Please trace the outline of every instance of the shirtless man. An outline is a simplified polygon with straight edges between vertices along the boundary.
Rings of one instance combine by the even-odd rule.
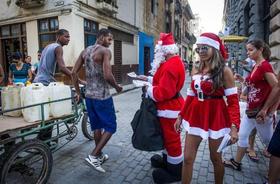
[[[77,94],[79,101],[80,95],[80,90],[78,84],[78,78],[77,74],[84,63],[86,74],[86,83],[87,81],[85,97],[88,114],[90,120],[91,128],[94,133],[95,147],[92,152],[85,160],[98,171],[105,172],[101,165],[104,161],[108,159],[108,155],[101,152],[103,148],[109,140],[111,138],[112,134],[116,132],[116,119],[114,107],[112,98],[109,91],[109,85],[115,88],[117,92],[122,92],[122,87],[117,84],[114,77],[112,73],[110,62],[111,58],[111,53],[108,48],[111,44],[113,37],[111,33],[108,29],[102,29],[98,31],[97,40],[95,45],[90,46],[83,50],[80,55],[72,71],[72,78]]]

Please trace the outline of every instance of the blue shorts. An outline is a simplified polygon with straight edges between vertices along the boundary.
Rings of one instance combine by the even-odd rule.
[[[279,121],[272,137],[268,147],[268,152],[272,154],[273,156],[278,157],[280,158],[280,121]]]
[[[86,100],[86,104],[88,115],[90,120],[91,130],[93,131],[97,129],[103,129],[108,132],[112,133],[112,134],[116,132],[116,118],[114,106],[112,97],[109,98],[104,100],[93,99],[89,98],[84,99]]]

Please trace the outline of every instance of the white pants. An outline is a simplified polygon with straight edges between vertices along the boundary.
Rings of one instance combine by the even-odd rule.
[[[265,118],[265,122],[262,124],[258,124],[255,119],[249,119],[246,114],[242,117],[241,122],[240,129],[238,134],[239,134],[238,146],[243,147],[248,147],[248,142],[249,136],[252,130],[255,128],[257,129],[257,133],[258,133],[263,143],[264,143],[267,147],[273,134],[273,118],[271,117],[267,117]]]

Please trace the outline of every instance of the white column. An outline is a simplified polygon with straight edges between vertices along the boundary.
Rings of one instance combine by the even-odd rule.
[[[39,49],[39,43],[38,39],[39,39],[38,35],[38,31],[37,20],[33,21],[26,22],[26,34],[27,44],[27,48],[28,56],[29,54],[32,58],[32,64],[38,62],[37,57],[37,53]]]
[[[70,37],[70,41],[68,45],[63,47],[64,54],[64,59],[66,66],[73,66],[75,63],[79,55],[84,48],[84,20],[82,17],[78,16],[73,13],[71,13],[71,14],[59,16],[58,18],[59,22],[59,29],[65,29],[69,31]]]

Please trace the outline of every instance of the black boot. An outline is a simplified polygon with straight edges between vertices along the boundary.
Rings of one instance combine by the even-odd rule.
[[[153,179],[155,183],[160,184],[176,182],[181,181],[182,169],[182,162],[178,164],[173,164],[167,163],[167,167],[166,169],[160,168],[155,169],[152,173]]]
[[[151,160],[151,163],[152,167],[157,168],[166,168],[167,166],[167,155],[163,153],[162,152],[162,156],[161,156],[158,154],[153,155],[150,160]]]

